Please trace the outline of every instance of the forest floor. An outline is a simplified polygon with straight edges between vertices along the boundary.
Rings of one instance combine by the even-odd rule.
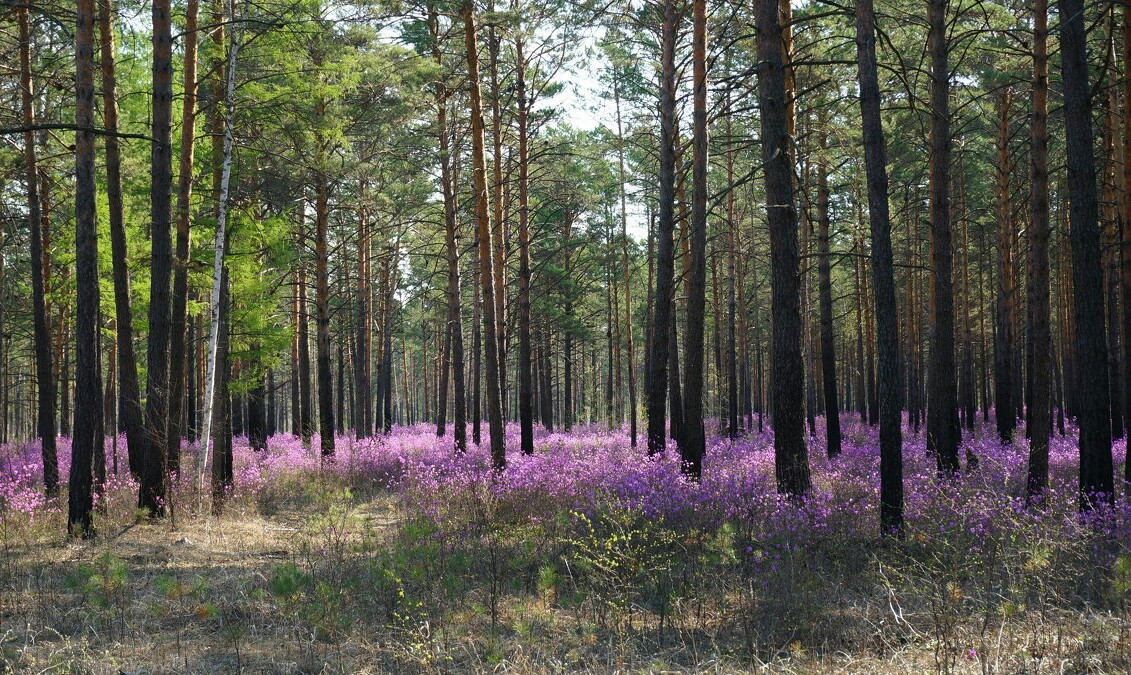
[[[915,441],[908,442],[908,536],[898,541],[877,538],[869,429],[857,429],[846,439],[846,457],[829,463],[821,457],[820,437],[813,440],[815,492],[805,505],[778,500],[765,488],[773,458],[765,437],[713,444],[712,453],[730,452],[731,461],[708,464],[701,485],[680,480],[677,463],[639,459],[621,434],[591,430],[542,436],[534,459],[514,458],[505,480],[484,474],[478,451],[449,462],[445,444],[420,428],[401,430],[372,450],[343,438],[336,465],[322,466],[293,439],[273,438],[272,461],[237,448],[238,480],[218,517],[181,480],[171,495],[173,518],[139,519],[131,480],[116,481],[108,488],[93,540],[67,539],[62,508],[0,486],[7,508],[0,510],[0,672],[57,673],[670,672],[1130,672],[1131,659],[1131,520],[1125,496],[1101,518],[1081,522],[1055,488],[1040,511],[1016,507],[1016,464],[1024,449],[995,450],[977,434],[969,441],[982,458],[979,472],[942,485],[924,472]],[[1053,465],[1070,464],[1069,437]],[[0,468],[14,475],[12,454]]]

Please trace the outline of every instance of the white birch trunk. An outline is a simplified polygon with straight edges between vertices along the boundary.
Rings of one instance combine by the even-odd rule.
[[[225,250],[229,194],[234,141],[232,129],[234,112],[235,69],[239,44],[236,33],[237,24],[233,20],[227,67],[227,77],[225,95],[225,128],[223,148],[223,159],[219,202],[217,210],[217,225],[215,245],[213,285],[211,295],[211,313],[206,372],[201,447],[197,464],[197,489],[204,493],[205,475],[209,459],[216,380],[218,335],[220,322],[220,300]],[[234,18],[235,0],[229,0],[229,16]]]

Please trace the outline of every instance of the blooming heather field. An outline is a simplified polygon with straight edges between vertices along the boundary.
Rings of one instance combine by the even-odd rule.
[[[458,455],[425,424],[370,440],[339,438],[332,463],[291,436],[273,436],[268,452],[255,453],[237,438],[235,483],[222,516],[213,516],[185,479],[173,491],[173,519],[135,524],[136,485],[123,474],[110,478],[102,503],[98,540],[77,545],[64,540],[63,504],[43,501],[35,444],[0,448],[0,663],[15,671],[46,669],[144,672],[306,672],[516,670],[740,671],[757,669],[889,671],[1126,672],[1131,665],[1131,500],[1120,494],[1114,507],[1083,518],[1077,514],[1074,439],[1053,437],[1051,493],[1039,508],[1023,501],[1027,446],[1000,447],[990,430],[978,431],[965,443],[981,462],[954,481],[939,481],[921,436],[905,435],[906,538],[883,542],[878,535],[878,455],[875,430],[846,419],[844,455],[825,460],[820,432],[810,443],[815,492],[802,503],[781,500],[774,491],[772,435],[710,440],[701,483],[685,480],[673,453],[655,460],[630,447],[626,432],[591,428],[539,436],[533,456],[510,455],[506,473],[492,475],[486,448]],[[62,470],[66,476],[70,442],[60,439]],[[1120,476],[1126,450],[1119,441],[1115,462]],[[117,452],[124,473],[124,441]]]

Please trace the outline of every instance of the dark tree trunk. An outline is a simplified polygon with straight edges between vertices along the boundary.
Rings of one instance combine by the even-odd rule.
[[[153,101],[152,106],[151,179],[151,276],[145,420],[146,428],[146,446],[140,487],[139,506],[156,515],[164,515],[166,486],[170,354],[169,349],[171,304],[170,299],[170,283],[172,268],[172,246],[170,229],[172,176],[171,155],[172,61],[171,0],[154,0],[152,7],[153,45],[152,68]]]
[[[1104,323],[1102,270],[1099,265],[1100,249],[1095,169],[1083,0],[1063,0],[1060,5],[1062,69],[1070,209],[1072,272],[1075,324],[1075,367],[1078,373],[1088,373],[1087,377],[1076,377],[1075,409],[1080,431],[1080,497],[1082,509],[1090,509],[1099,501],[1111,502],[1114,488],[1108,379],[1108,359]]]
[[[184,45],[184,80],[177,201],[176,246],[173,278],[169,354],[169,414],[167,444],[169,472],[180,473],[180,446],[185,395],[187,281],[190,252],[190,220],[195,138],[197,47],[197,23],[199,0],[190,0],[187,5]]]
[[[727,378],[727,404],[726,415],[728,419],[727,432],[729,438],[734,439],[742,432],[743,422],[739,412],[740,377],[738,364],[739,338],[745,343],[745,330],[739,330],[740,320],[737,314],[738,303],[736,288],[743,288],[738,278],[740,267],[738,260],[738,230],[735,189],[731,188],[727,196],[727,337],[725,341],[725,370]],[[727,184],[731,186],[734,182],[735,162],[735,151],[727,152],[726,160]],[[730,138],[733,132],[731,116],[727,115],[726,134]],[[730,99],[728,94],[725,109],[730,112]]]
[[[100,0],[99,5],[99,23],[101,38],[101,76],[103,96],[103,122],[108,133],[105,137],[108,212],[111,244],[112,271],[114,284],[118,387],[120,419],[119,425],[126,435],[129,470],[136,479],[141,477],[145,442],[136,358],[134,348],[133,317],[131,308],[127,245],[124,225],[120,141],[114,134],[118,129],[118,114],[115,66],[113,14],[110,0]]]
[[[997,142],[997,286],[995,349],[995,410],[998,436],[1003,444],[1012,443],[1016,420],[1014,412],[1012,384],[1014,338],[1011,321],[1013,297],[1012,290],[1013,268],[1011,239],[1013,226],[1010,200],[1009,141],[1009,114],[1011,94],[1008,88],[1001,94]]]
[[[328,251],[329,187],[325,176],[318,176],[315,187],[316,193],[315,216],[316,223],[315,242],[316,327],[320,447],[322,456],[334,456],[335,437],[330,336]]]
[[[631,269],[629,263],[629,240],[627,230],[627,216],[625,183],[626,179],[625,166],[624,134],[620,103],[620,79],[614,73],[614,97],[616,108],[617,130],[617,142],[619,177],[618,186],[620,202],[623,284],[624,288],[625,320],[624,330],[627,344],[627,372],[629,404],[630,441],[632,448],[637,446],[637,391],[635,345],[633,325],[631,282]]]
[[[690,266],[687,290],[687,326],[685,332],[685,378],[682,429],[680,440],[680,451],[684,471],[696,479],[701,475],[703,458],[706,443],[703,418],[704,373],[704,336],[706,301],[706,264],[708,189],[707,181],[708,161],[706,23],[706,0],[693,0],[693,175],[692,208],[690,227]]]
[[[1030,500],[1044,492],[1048,486],[1048,436],[1050,432],[1050,372],[1053,358],[1048,316],[1048,239],[1050,232],[1048,221],[1048,0],[1033,0],[1033,120],[1030,133],[1029,160],[1030,164],[1029,217],[1029,406],[1026,416],[1029,436],[1029,465],[1025,491]],[[1131,245],[1123,251],[1124,266],[1130,261]],[[1128,236],[1131,228],[1124,228],[1124,236]]]
[[[255,382],[248,392],[247,399],[247,424],[249,444],[253,451],[266,451],[269,433],[268,431],[267,414],[264,403],[265,393],[263,374],[256,376]]]
[[[529,224],[529,194],[528,101],[526,91],[526,67],[522,38],[515,38],[519,155],[518,159],[519,179],[518,185],[519,249],[519,282],[517,327],[519,334],[518,377],[518,403],[522,454],[533,454],[533,415],[532,356],[530,327],[531,239]]]
[[[661,45],[661,78],[659,102],[659,159],[658,216],[656,227],[657,247],[652,319],[648,360],[648,454],[662,453],[666,446],[666,406],[667,402],[670,332],[673,319],[672,308],[674,265],[674,215],[676,150],[678,130],[676,124],[676,76],[675,55],[679,17],[675,0],[664,0],[663,6]]]
[[[563,377],[562,410],[561,420],[563,430],[567,432],[571,430],[573,422],[574,398],[573,365],[573,336],[568,328],[564,331],[563,348]],[[567,320],[570,315],[571,309],[567,303]]]
[[[930,391],[928,413],[928,451],[936,454],[939,475],[951,475],[959,471],[958,447],[960,442],[957,405],[957,387],[955,367],[955,330],[954,313],[952,235],[949,191],[952,138],[950,134],[948,45],[946,35],[949,0],[928,0],[929,44],[931,67],[930,172],[931,294],[931,337],[928,379]]]
[[[542,423],[548,432],[552,432],[554,427],[552,376],[550,349],[550,328],[544,322],[542,328],[540,355],[542,362],[541,370],[542,380],[540,385],[541,395],[541,413]]]
[[[267,388],[266,393],[267,397],[266,408],[267,412],[266,417],[266,439],[278,433],[278,412],[276,398],[276,389],[275,374],[273,369],[268,369],[267,374]]]
[[[299,432],[304,447],[310,448],[313,432],[313,422],[311,412],[311,379],[309,345],[309,317],[307,311],[307,297],[304,261],[299,260],[296,319],[298,323],[297,338],[299,398],[298,416]],[[304,243],[303,224],[300,222],[299,241]]]
[[[1125,110],[1123,120],[1124,155],[1123,160],[1123,189],[1120,273],[1123,302],[1122,323],[1124,416],[1129,431],[1128,436],[1131,441],[1131,153],[1127,152],[1126,145],[1131,139],[1131,116]],[[1131,100],[1131,39],[1131,3],[1124,3],[1122,18],[1123,24],[1122,59],[1124,68],[1123,97],[1125,108]],[[1131,461],[1126,461],[1124,480],[1131,483]],[[1047,177],[1046,179],[1046,212],[1047,210]]]
[[[668,388],[670,429],[670,437],[678,443],[683,439],[683,402],[680,373],[677,328],[674,318],[678,314],[673,299],[671,313],[673,320],[669,325],[669,384]]]
[[[880,498],[881,532],[889,534],[902,533],[903,514],[902,440],[899,359],[899,330],[893,268],[886,165],[886,150],[882,126],[880,92],[878,82],[875,35],[876,20],[872,0],[859,0],[856,4],[856,37],[862,125],[867,178],[874,295],[877,314],[878,380],[880,412]]]
[[[76,421],[69,481],[68,530],[73,535],[89,536],[93,534],[92,512],[93,504],[93,461],[102,443],[101,386],[98,367],[100,358],[97,342],[99,304],[95,161],[95,134],[89,131],[78,131],[75,136],[76,216],[76,362],[77,384]],[[79,0],[77,8],[76,49],[76,125],[80,130],[94,127],[94,27],[95,15],[94,0]]]
[[[837,456],[841,450],[841,435],[837,386],[832,290],[831,283],[829,195],[826,149],[826,135],[823,130],[818,130],[820,134],[821,153],[818,160],[818,275],[822,373],[826,422],[827,452],[829,458]]]
[[[799,294],[800,290],[797,213],[794,202],[792,169],[789,150],[791,141],[787,129],[784,50],[782,43],[782,28],[779,20],[780,0],[762,0],[757,12],[757,52],[762,68],[759,78],[758,91],[771,254],[772,326],[772,396],[776,476],[778,492],[799,497],[810,491],[811,483],[804,433],[804,375],[801,350],[802,332]]]
[[[478,247],[482,292],[483,329],[485,338],[486,366],[486,390],[492,462],[494,469],[501,472],[506,465],[505,431],[503,423],[499,342],[496,327],[496,306],[491,247],[491,224],[488,199],[482,98],[480,91],[475,17],[472,0],[465,0],[462,11],[465,30],[465,42],[470,95],[470,106],[472,133],[476,223],[479,234]]]
[[[373,433],[373,402],[371,376],[372,372],[372,331],[371,244],[370,223],[363,205],[358,224],[357,265],[358,276],[356,306],[357,329],[354,347],[354,368],[355,402],[353,408],[353,425],[358,438],[370,438]]]
[[[445,186],[445,239],[448,268],[448,331],[450,342],[450,358],[453,383],[453,414],[455,447],[458,452],[465,452],[467,445],[466,429],[467,423],[464,346],[463,339],[459,260],[458,217],[458,205],[451,171],[446,168],[449,158],[446,150],[448,133],[444,130],[441,143],[442,170],[446,177]]]
[[[56,448],[55,393],[49,319],[46,305],[43,260],[44,253],[37,158],[32,128],[35,124],[33,100],[34,93],[31,72],[31,51],[28,9],[24,7],[17,10],[19,26],[20,50],[21,98],[23,123],[28,130],[23,134],[31,251],[31,264],[33,307],[33,324],[38,397],[37,402],[37,432],[40,438],[45,492],[49,498],[58,495],[59,472]]]

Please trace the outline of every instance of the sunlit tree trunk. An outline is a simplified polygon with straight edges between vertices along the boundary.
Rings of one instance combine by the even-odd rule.
[[[505,431],[503,425],[498,337],[496,327],[496,306],[491,247],[491,224],[487,185],[482,97],[480,91],[477,46],[477,33],[472,0],[465,0],[462,11],[465,30],[465,45],[467,52],[472,142],[472,152],[476,222],[479,235],[478,247],[482,293],[482,306],[486,364],[486,392],[492,463],[497,472],[506,467]]]

